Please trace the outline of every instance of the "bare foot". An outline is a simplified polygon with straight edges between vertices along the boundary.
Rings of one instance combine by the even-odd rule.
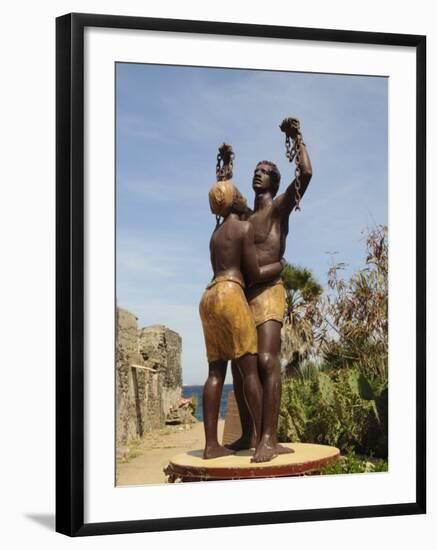
[[[267,462],[271,460],[276,457],[278,453],[276,445],[273,445],[268,441],[265,440],[260,442],[256,449],[255,453],[251,459],[251,462],[257,463],[262,462]]]
[[[279,444],[278,442],[275,446],[275,451],[278,455],[283,454],[290,454],[296,452],[291,448],[289,448]]]
[[[206,459],[218,458],[219,457],[226,456],[234,454],[234,451],[231,450],[224,447],[220,445],[216,445],[218,446],[205,447],[203,455],[203,458]]]
[[[237,440],[228,444],[225,444],[225,447],[234,451],[238,451],[251,449],[252,448],[256,448],[256,441],[242,437]]]

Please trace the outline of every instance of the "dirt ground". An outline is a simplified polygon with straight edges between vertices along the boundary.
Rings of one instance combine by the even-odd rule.
[[[147,433],[142,439],[130,447],[130,451],[125,458],[117,459],[117,486],[153,484],[166,483],[166,477],[162,469],[168,464],[171,457],[184,451],[202,449],[205,443],[203,422],[199,422],[191,425],[169,427]],[[219,440],[221,442],[224,426],[224,420],[219,420],[218,430]]]

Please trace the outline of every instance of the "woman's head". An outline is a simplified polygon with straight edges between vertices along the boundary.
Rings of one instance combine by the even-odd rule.
[[[223,218],[231,213],[243,214],[247,209],[247,201],[236,187],[231,180],[225,180],[223,181],[217,181],[211,188],[209,192],[209,202],[212,213]]]

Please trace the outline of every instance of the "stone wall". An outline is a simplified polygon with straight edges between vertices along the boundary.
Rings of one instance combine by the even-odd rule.
[[[161,389],[160,396],[162,412],[166,415],[175,402],[180,399],[182,390],[181,351],[182,344],[181,337],[175,332],[162,325],[153,325],[144,328],[139,331],[139,351],[146,365],[156,370],[160,375],[159,382]]]
[[[117,312],[117,350],[116,373],[116,392],[117,396],[116,413],[117,445],[126,445],[131,440],[142,436],[145,432],[165,426],[166,417],[172,407],[179,403],[182,394],[181,337],[175,332],[162,325],[152,325],[138,330],[136,316],[118,307]]]

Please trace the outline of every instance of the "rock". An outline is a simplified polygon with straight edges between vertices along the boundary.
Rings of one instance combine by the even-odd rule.
[[[166,425],[173,425],[192,424],[197,422],[197,419],[193,415],[189,407],[188,406],[184,406],[176,409],[171,410],[168,414],[166,420]]]

